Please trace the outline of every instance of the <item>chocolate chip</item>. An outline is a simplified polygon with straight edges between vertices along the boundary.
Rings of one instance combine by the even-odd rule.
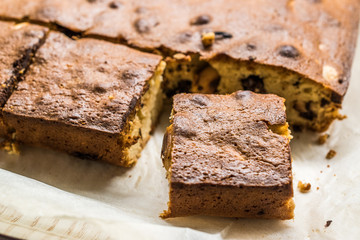
[[[246,45],[246,49],[249,51],[253,51],[256,50],[256,45],[249,43]]]
[[[225,32],[220,31],[216,31],[215,33],[214,31],[215,37],[215,39],[218,40],[224,39],[228,39],[233,37],[232,34]]]
[[[329,104],[331,102],[327,100],[328,99],[322,98],[321,101],[321,107],[325,107],[324,106]]]
[[[338,94],[334,92],[332,92],[331,97],[331,101],[335,103],[341,104],[342,101],[342,97]]]
[[[114,1],[110,3],[109,2],[109,7],[113,9],[119,9],[117,8],[121,7],[122,4],[118,1]]]
[[[253,61],[257,59],[256,58],[255,56],[249,56],[248,59],[249,61]]]
[[[290,45],[283,45],[278,48],[278,52],[282,57],[291,58],[296,58],[300,56],[300,54],[298,50],[294,47]]]
[[[135,21],[134,25],[137,31],[142,34],[142,33],[146,33],[150,32],[150,27],[148,21],[147,21],[144,19],[140,18]]]
[[[257,214],[260,215],[264,215],[265,214],[264,210],[259,211]]]
[[[178,87],[178,92],[189,92],[192,84],[192,81],[190,80],[181,80],[180,82],[179,80]]]
[[[244,90],[248,90],[252,91],[256,93],[266,93],[264,86],[263,79],[258,76],[254,75],[251,75],[246,78],[240,80],[242,84],[242,86]]]
[[[325,228],[329,227],[331,225],[332,221],[333,220],[328,220],[327,222],[326,220]]]
[[[201,15],[191,20],[190,24],[193,25],[202,25],[207,24],[211,21],[211,17],[208,15]]]
[[[341,84],[345,81],[342,79],[338,79],[338,83]]]
[[[312,111],[311,106],[312,101],[308,101],[310,102],[306,102],[305,109],[306,107],[306,111],[304,112],[300,112],[299,115],[303,118],[307,119],[311,121],[318,116],[316,115],[318,114],[316,114]]]

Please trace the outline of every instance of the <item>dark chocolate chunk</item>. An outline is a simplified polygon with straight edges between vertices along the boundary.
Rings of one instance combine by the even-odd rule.
[[[338,94],[334,92],[332,92],[331,97],[331,101],[335,103],[341,104],[342,101],[342,97]]]
[[[207,24],[211,21],[211,17],[208,15],[201,15],[191,20],[190,24],[193,25],[202,25]]]
[[[179,81],[178,85],[177,89],[178,87],[178,92],[189,92],[191,88],[192,84],[192,81],[190,80],[182,80],[180,81]]]
[[[280,55],[280,56],[288,58],[296,58],[300,56],[300,54],[298,50],[294,47],[290,45],[283,45],[278,48],[278,52]]]
[[[246,45],[246,49],[249,51],[253,51],[256,50],[256,45],[249,43]]]
[[[322,98],[321,101],[321,107],[325,107],[324,106],[329,104],[331,102],[327,100],[328,99]]]
[[[216,31],[215,33],[214,31],[215,37],[216,40],[228,39],[233,37],[232,34],[225,32],[220,31]]]
[[[266,93],[264,86],[263,79],[258,76],[254,75],[251,75],[246,78],[242,79],[241,78],[241,82],[244,90],[248,90],[252,91],[256,93]]]
[[[342,79],[338,79],[338,83],[341,84],[345,81]]]
[[[134,25],[137,31],[142,34],[142,33],[146,33],[150,32],[150,27],[148,21],[144,19],[140,18],[135,21]]]
[[[312,111],[311,106],[312,101],[308,101],[310,102],[306,102],[305,109],[306,107],[306,111],[304,112],[300,112],[300,116],[311,121],[318,116],[317,115],[317,114]]]
[[[121,5],[121,2],[117,1],[112,1],[114,2],[109,3],[109,7],[113,9],[119,9],[117,8],[121,7],[122,3]]]

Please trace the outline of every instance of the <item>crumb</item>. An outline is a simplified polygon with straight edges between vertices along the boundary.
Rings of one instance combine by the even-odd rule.
[[[319,190],[319,187],[317,187],[316,190]]]
[[[325,135],[322,135],[318,138],[317,143],[321,145],[324,144],[329,137],[331,135],[327,134],[323,134]]]
[[[326,158],[327,159],[332,159],[334,156],[335,158],[336,152],[337,151],[331,150],[327,153]]]
[[[332,175],[335,176],[336,176],[336,174]]]
[[[215,33],[213,32],[210,32],[202,34],[202,38],[201,39],[202,43],[205,48],[211,47],[215,41]]]
[[[6,151],[8,154],[13,155],[19,155],[20,153],[18,144],[15,143],[11,141],[5,140],[1,142],[0,143],[0,149]]]
[[[328,220],[327,222],[326,220],[325,228],[329,227],[331,225],[332,221],[333,220]]]
[[[320,172],[321,173],[323,173],[322,169]]]
[[[306,183],[304,183],[301,181],[298,182],[298,187],[300,192],[305,193],[309,192],[311,188],[311,184],[309,183],[304,182]]]
[[[330,165],[327,165],[327,168],[330,168]]]

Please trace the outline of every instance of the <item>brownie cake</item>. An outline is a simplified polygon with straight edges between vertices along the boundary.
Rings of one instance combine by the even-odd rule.
[[[65,151],[77,155],[101,160],[123,166],[130,166],[135,163],[140,154],[141,150],[148,139],[152,127],[161,108],[162,93],[160,87],[164,65],[160,56],[140,52],[127,47],[99,40],[89,39],[73,40],[60,33],[51,32],[43,45],[38,51],[31,66],[25,76],[7,102],[3,109],[4,123],[15,132],[15,140],[32,145],[45,146]]]
[[[186,216],[199,214],[231,217],[271,218],[288,219],[293,218],[294,203],[292,199],[293,195],[290,148],[289,143],[291,137],[286,120],[284,98],[269,94],[256,94],[249,91],[239,91],[229,95],[183,94],[175,95],[171,123],[167,129],[163,144],[162,157],[170,187],[168,210],[161,214],[163,218]]]
[[[33,55],[42,43],[46,35],[46,28],[29,24],[27,23],[17,24],[6,22],[0,22],[0,44],[1,48],[0,55],[0,110],[2,109],[6,101],[10,96],[19,81],[21,80],[22,76],[26,71],[30,63],[30,61]],[[1,111],[0,113],[0,137],[6,135],[6,129],[3,123]]]
[[[274,93],[286,98],[288,120],[293,125],[309,128],[318,131],[324,131],[334,119],[342,117],[338,111],[348,86],[357,33],[360,3],[358,0],[280,0],[276,1],[264,0],[248,1],[228,0],[225,5],[222,0],[176,0],[172,1],[160,0],[151,1],[83,0],[28,1],[18,0],[2,0],[1,17],[9,19],[29,19],[36,22],[53,23],[88,36],[123,42],[148,51],[154,51],[168,57],[164,80],[164,88],[169,97],[176,92],[228,93],[241,89],[264,93]]]

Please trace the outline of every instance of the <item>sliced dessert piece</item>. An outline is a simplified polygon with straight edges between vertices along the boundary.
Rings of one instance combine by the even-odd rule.
[[[73,40],[60,33],[51,32],[46,42],[39,50],[32,64],[24,78],[7,102],[3,110],[5,124],[14,131],[17,141],[33,145],[44,146],[65,151],[77,155],[101,160],[123,166],[129,166],[135,163],[149,136],[151,130],[161,107],[162,94],[160,87],[164,65],[160,56],[140,52],[121,45],[117,45],[99,40],[87,39]]]
[[[292,199],[293,195],[291,160],[289,141],[291,137],[286,120],[285,107],[283,98],[273,95],[256,94],[249,91],[239,91],[229,95],[181,94],[175,95],[171,124],[167,129],[163,144],[162,159],[166,169],[170,187],[168,209],[161,216],[165,218],[194,215],[198,214],[231,217],[268,218],[289,219],[293,218],[294,203]]]
[[[44,40],[46,35],[47,29],[43,27],[32,25],[27,23],[17,24],[10,22],[0,22],[0,44],[1,48],[0,55],[0,110],[1,110],[10,96],[17,84],[21,79],[22,76],[26,71],[34,54]],[[6,128],[3,122],[1,112],[0,113],[0,137],[6,136]]]
[[[85,0],[24,1],[20,0],[3,0],[1,3],[0,16],[13,19],[28,18],[34,22],[54,23],[89,36],[115,41],[120,41],[150,51],[155,51],[167,57],[168,67],[165,72],[164,83],[165,92],[170,96],[181,91],[208,93],[215,91],[218,83],[217,93],[229,93],[242,89],[266,93],[274,93],[287,99],[287,114],[290,124],[318,131],[325,131],[332,121],[343,117],[339,113],[343,97],[348,89],[352,61],[356,42],[360,8],[360,1],[356,0],[280,0],[276,1],[262,0],[245,1],[229,0],[224,4],[223,0],[176,0],[170,1],[164,0],[150,1],[146,0],[132,1],[102,0],[103,1]],[[179,58],[177,53],[182,53],[186,57]]]

